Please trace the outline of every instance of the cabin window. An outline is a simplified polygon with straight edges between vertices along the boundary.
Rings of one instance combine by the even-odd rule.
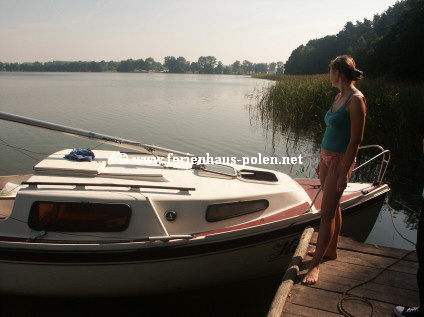
[[[127,204],[109,203],[110,204],[102,203],[70,202],[59,202],[37,201],[32,205],[28,222],[30,228],[39,231],[45,230],[46,231],[83,232],[117,232],[126,230],[129,224],[131,213],[131,209]]]
[[[268,200],[261,199],[263,200],[258,200],[237,202],[218,204],[208,206],[206,214],[206,220],[209,222],[214,222],[227,219],[244,215],[259,211],[265,210],[269,205]]]
[[[240,169],[240,174],[241,178],[251,180],[265,181],[272,182],[276,182],[279,180],[278,179],[274,173],[270,172],[253,170],[246,169],[242,169],[241,171]]]

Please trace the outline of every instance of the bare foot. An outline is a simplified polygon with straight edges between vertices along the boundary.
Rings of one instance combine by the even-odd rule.
[[[325,258],[333,260],[337,259],[337,251],[333,252],[328,252],[324,255],[324,259]],[[315,252],[315,248],[311,248],[313,249],[308,250],[307,255],[311,256],[312,257],[314,256]]]
[[[318,280],[319,272],[319,268],[320,267],[316,266],[312,268],[311,268],[306,275],[303,280],[302,283],[306,285],[314,285]]]

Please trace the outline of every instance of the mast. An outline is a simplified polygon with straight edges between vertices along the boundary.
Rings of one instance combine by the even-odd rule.
[[[75,128],[44,121],[8,113],[4,112],[0,112],[0,119],[3,120],[17,123],[63,133],[69,135],[80,137],[105,143],[124,148],[134,150],[138,152],[152,154],[159,156],[167,156],[170,152],[177,156],[194,157],[195,155],[165,148],[149,144],[141,144],[140,142],[124,139],[80,129]]]

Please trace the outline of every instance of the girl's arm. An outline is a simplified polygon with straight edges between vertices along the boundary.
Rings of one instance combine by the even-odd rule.
[[[350,141],[347,148],[345,155],[342,162],[340,166],[340,174],[338,178],[337,186],[337,190],[342,191],[344,190],[347,184],[349,177],[349,170],[353,163],[358,151],[359,146],[362,142],[365,124],[366,111],[366,107],[365,102],[363,96],[354,95],[349,103],[347,110],[350,115],[351,127],[351,131]]]

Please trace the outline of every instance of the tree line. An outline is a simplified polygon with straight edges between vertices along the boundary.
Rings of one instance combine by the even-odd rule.
[[[423,81],[422,73],[424,69],[424,45],[422,40],[424,36],[424,0],[404,0],[388,8],[384,13],[375,15],[372,21],[367,19],[355,23],[347,22],[342,30],[337,34],[309,41],[306,45],[302,45],[293,50],[285,65],[286,74],[318,74],[328,72],[329,61],[339,55],[344,54],[352,55],[355,59],[359,69],[365,71],[366,76],[377,77],[386,77],[399,80],[416,81]]]
[[[285,71],[283,62],[263,63],[253,63],[247,60],[241,62],[237,60],[233,63],[229,65],[224,65],[221,61],[217,61],[216,57],[212,56],[200,56],[196,62],[187,61],[184,57],[166,56],[163,64],[154,60],[154,58],[150,57],[146,59],[129,59],[118,62],[114,61],[105,62],[104,60],[99,62],[91,61],[56,61],[41,63],[42,62],[24,63],[4,63],[0,62],[0,71],[19,71],[42,72],[158,72],[181,73],[218,74],[261,74],[274,73],[281,74]]]

